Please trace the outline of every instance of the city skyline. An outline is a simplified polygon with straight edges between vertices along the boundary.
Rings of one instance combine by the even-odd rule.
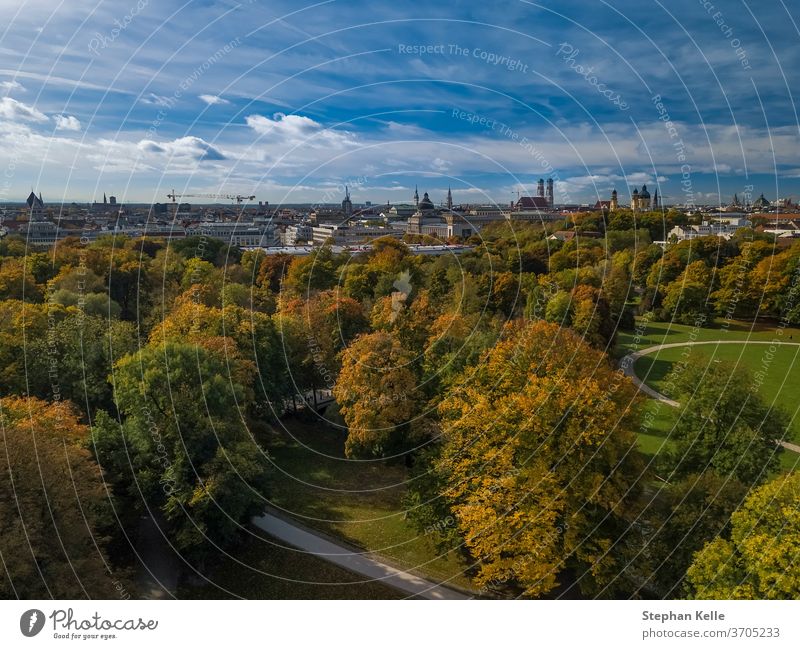
[[[419,16],[386,2],[365,4],[360,2],[193,4],[190,11],[175,2],[154,4],[141,0],[126,11],[79,1],[81,11],[51,10],[44,2],[31,2],[11,13],[0,77],[0,202],[23,200],[32,185],[52,202],[91,201],[112,186],[120,202],[164,202],[166,192],[251,193],[272,203],[319,203],[338,187],[349,183],[354,202],[408,202],[416,184],[436,195],[451,186],[455,202],[506,204],[520,193],[533,195],[538,177],[556,176],[556,203],[595,203],[616,188],[623,201],[633,185],[657,187],[665,203],[726,204],[735,193],[774,198],[800,196],[800,169],[793,157],[800,141],[790,89],[798,83],[796,42],[775,50],[769,43],[795,23],[783,7],[759,7],[758,15],[686,1],[639,11],[640,5],[626,1],[588,11],[583,3],[561,2],[557,10],[525,2],[511,3],[501,13],[475,2],[458,2],[460,19],[452,19],[452,7],[418,9]]]

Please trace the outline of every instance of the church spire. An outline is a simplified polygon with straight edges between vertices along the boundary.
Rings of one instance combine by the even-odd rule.
[[[452,188],[448,187],[447,200],[447,206],[448,210],[452,210],[453,203],[452,202],[452,196],[451,189]]]
[[[416,184],[415,186],[415,191],[414,196],[415,206],[418,206],[419,204],[418,186]]]

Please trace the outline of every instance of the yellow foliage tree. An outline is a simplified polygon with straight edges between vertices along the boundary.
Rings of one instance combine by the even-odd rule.
[[[419,392],[417,377],[413,368],[414,356],[401,346],[397,338],[386,332],[377,332],[358,337],[352,345],[342,352],[342,368],[334,388],[334,395],[349,429],[345,450],[349,457],[378,457],[408,449],[415,442],[412,421],[420,408],[422,397]]]
[[[634,487],[641,472],[634,432],[638,419],[634,388],[626,378],[614,371],[604,356],[567,329],[541,321],[509,325],[500,341],[476,367],[467,370],[461,385],[440,404],[443,433],[442,449],[433,466],[445,485],[442,494],[453,513],[465,545],[479,565],[478,584],[489,588],[510,582],[519,585],[527,596],[539,596],[553,589],[559,582],[559,574],[569,567],[583,592],[592,594],[615,578],[623,566],[615,546],[629,527],[624,517],[636,492]]]
[[[718,538],[710,542],[697,554],[686,578],[690,597],[696,599],[796,599],[800,593],[800,473],[794,472],[777,478],[753,491],[731,518],[731,539]]]
[[[11,397],[0,400],[0,426],[3,442],[0,446],[0,519],[2,526],[0,545],[3,567],[0,573],[0,597],[32,599],[108,598],[115,591],[103,545],[105,537],[100,530],[109,520],[108,502],[100,470],[85,447],[88,441],[88,429],[78,422],[75,411],[68,403],[50,403],[34,398]]]

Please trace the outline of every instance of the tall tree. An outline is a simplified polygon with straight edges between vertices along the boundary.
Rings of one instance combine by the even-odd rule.
[[[447,396],[439,408],[443,427],[441,453],[432,466],[445,486],[440,496],[449,503],[465,546],[479,565],[478,584],[516,583],[528,596],[542,595],[556,586],[563,571],[572,570],[583,592],[593,593],[613,579],[622,568],[615,545],[629,527],[624,514],[634,498],[641,469],[634,432],[638,422],[634,388],[626,378],[615,372],[602,354],[590,348],[569,329],[541,322],[509,325],[502,339],[477,366],[467,369],[460,387]]]
[[[415,434],[414,417],[421,411],[422,399],[418,386],[414,355],[402,347],[396,337],[385,331],[361,336],[342,353],[342,367],[334,389],[334,394],[349,430],[345,451],[349,457],[379,457],[408,450],[420,441]]]
[[[124,419],[121,424],[107,416],[98,415],[93,435],[98,460],[115,482],[116,489],[130,507],[143,512],[144,505],[159,508],[169,523],[177,547],[188,552],[202,553],[210,550],[207,540],[224,544],[234,540],[240,527],[263,507],[269,467],[266,455],[253,439],[242,420],[242,411],[247,407],[247,375],[253,368],[224,352],[195,345],[168,342],[160,345],[153,343],[118,362],[114,376],[116,402]]]
[[[699,475],[693,474],[681,480],[663,486],[654,496],[650,497],[642,515],[644,522],[643,545],[637,551],[631,562],[631,568],[640,575],[638,594],[666,598],[680,597],[684,591],[684,578],[695,553],[711,540],[730,533],[730,516],[742,501],[747,491],[747,487],[735,479],[723,478],[710,470]]]
[[[10,397],[0,400],[0,427],[4,441],[0,446],[0,552],[3,568],[0,572],[0,597],[31,599],[109,598],[114,594],[114,586],[109,576],[110,564],[104,548],[110,518],[110,509],[100,470],[85,447],[88,441],[88,429],[78,422],[75,411],[68,403],[50,403],[33,398]]]

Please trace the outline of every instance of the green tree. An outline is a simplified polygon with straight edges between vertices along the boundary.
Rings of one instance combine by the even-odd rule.
[[[707,544],[696,556],[687,573],[688,592],[691,599],[797,599],[800,587],[800,473],[794,472],[776,478],[752,492],[745,501],[743,506],[731,516],[731,539],[717,538]]]
[[[639,593],[646,596],[656,596],[660,598],[675,598],[682,595],[685,573],[691,564],[694,554],[708,542],[718,537],[729,534],[730,516],[743,500],[748,488],[735,479],[723,478],[711,470],[699,475],[693,473],[682,480],[665,485],[649,501],[642,517],[644,521],[644,545],[633,560],[635,564],[634,570],[640,574]]]
[[[690,263],[681,275],[668,285],[663,301],[662,319],[668,320],[672,319],[685,324],[690,324],[710,318],[713,312],[713,306],[711,298],[712,288],[712,276],[711,269],[701,260]]]
[[[565,291],[558,291],[552,298],[548,300],[545,312],[545,318],[548,322],[561,324],[563,326],[568,326],[572,323],[572,319],[574,306],[571,294]]]
[[[666,454],[667,470],[676,478],[712,469],[722,476],[735,478],[743,484],[750,485],[761,483],[778,466],[778,454],[781,450],[776,441],[784,438],[788,427],[787,418],[782,412],[767,406],[752,388],[752,378],[742,369],[729,362],[705,362],[698,360],[676,366],[668,377],[669,394],[680,400],[681,412],[672,431],[673,450]]]
[[[236,368],[237,359],[195,345],[169,342],[165,344],[152,344],[118,362],[114,374],[116,402],[124,420],[120,423],[102,414],[97,417],[93,434],[98,461],[114,482],[116,491],[129,507],[143,512],[142,496],[148,506],[160,509],[168,522],[175,543],[180,550],[201,555],[212,550],[209,543],[224,544],[232,542],[243,524],[263,509],[269,466],[265,452],[256,444],[242,420],[241,411],[247,404],[246,374],[253,369]]]
[[[53,321],[46,335],[32,339],[28,351],[28,376],[31,393],[44,398],[51,397],[55,388],[63,399],[67,399],[92,413],[96,408],[110,409],[114,407],[112,390],[107,378],[112,369],[115,360],[135,351],[137,344],[134,325],[130,323],[72,312],[68,316]]]

